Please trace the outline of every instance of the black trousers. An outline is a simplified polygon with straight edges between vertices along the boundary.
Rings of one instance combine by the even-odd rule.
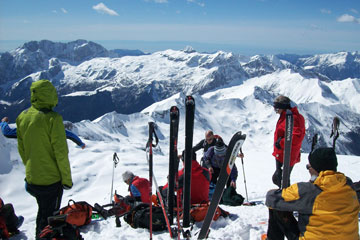
[[[6,226],[9,232],[16,232],[17,230],[18,218],[15,214],[15,212],[13,206],[14,205],[7,203],[9,204],[5,204],[1,210],[0,215],[5,220]]]
[[[268,224],[267,239],[270,240],[283,240],[285,235],[288,240],[292,240],[299,239],[300,232],[298,227],[298,223],[294,216],[292,212],[288,212],[280,211],[272,209],[269,209],[269,217]]]
[[[40,185],[35,185],[26,183],[26,191],[36,198],[38,206],[38,211],[36,221],[36,239],[40,233],[44,227],[48,225],[47,217],[52,216],[55,211],[59,210],[62,198],[63,190],[61,182],[58,182],[53,184],[44,186]]]
[[[273,183],[279,187],[280,188],[281,188],[282,178],[282,168],[283,164],[280,162],[276,160],[275,159],[276,163],[276,169],[272,177],[272,179]],[[291,174],[293,167],[292,165],[290,168],[289,175]],[[290,176],[289,177],[290,179]]]
[[[214,171],[212,175],[211,173],[211,182],[216,185],[220,172],[221,168],[213,167],[213,171]],[[229,176],[227,183],[226,182],[226,187],[229,187],[231,183],[231,179]]]

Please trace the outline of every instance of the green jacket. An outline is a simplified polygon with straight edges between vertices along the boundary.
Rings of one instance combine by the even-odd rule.
[[[16,120],[17,128],[18,150],[26,169],[26,181],[31,184],[40,185],[49,185],[61,181],[62,184],[71,187],[72,183],[70,165],[68,157],[68,149],[63,122],[62,116],[51,110],[58,104],[58,97],[55,87],[47,80],[40,80],[32,83],[30,88],[31,94],[31,107],[20,114]]]

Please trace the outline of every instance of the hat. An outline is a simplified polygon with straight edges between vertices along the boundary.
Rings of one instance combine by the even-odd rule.
[[[214,151],[215,155],[225,155],[226,153],[226,148],[225,144],[221,141],[217,141],[217,142],[214,147]]]
[[[327,170],[337,171],[337,167],[338,163],[337,162],[337,158],[335,152],[333,148],[318,148],[313,151],[309,156],[309,162],[312,168],[319,172]]]
[[[273,107],[279,109],[289,109],[291,108],[291,104],[290,104],[291,102],[289,98],[285,96],[281,95],[277,97],[276,97],[273,104]]]
[[[122,175],[123,181],[126,182],[131,179],[135,177],[133,173],[130,171],[125,171]]]

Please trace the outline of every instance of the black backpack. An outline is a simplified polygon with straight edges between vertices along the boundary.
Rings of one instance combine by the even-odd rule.
[[[49,225],[48,225],[43,229],[39,235],[40,240],[83,240],[83,239],[77,226],[69,224],[66,220],[66,215],[58,215],[60,216],[56,216],[50,217],[48,219]]]
[[[149,229],[150,227],[149,222],[150,216],[150,208],[149,204],[145,204],[143,203],[133,208],[128,214],[124,216],[124,220],[131,226],[134,228],[144,228]],[[152,206],[152,230],[155,231],[162,231],[166,229],[166,222],[161,207]]]

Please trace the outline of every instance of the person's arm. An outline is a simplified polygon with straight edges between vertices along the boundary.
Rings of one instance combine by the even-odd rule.
[[[66,136],[66,138],[72,141],[77,144],[77,145],[83,149],[85,148],[85,145],[78,136],[74,133],[68,130],[65,130]]]
[[[271,190],[267,192],[266,199],[266,206],[273,209],[283,211],[297,211],[303,214],[312,214],[313,205],[316,197],[323,191],[315,185],[309,182],[302,182],[300,183],[294,184],[289,187],[282,190],[278,189]]]
[[[211,167],[212,169],[211,159],[213,158],[214,154],[214,147],[210,147],[204,154],[204,162],[206,167],[210,170]]]
[[[17,130],[18,149],[19,154],[22,160],[24,165],[26,166],[27,160],[25,157],[25,152],[23,138],[21,131]],[[19,126],[20,122],[21,114],[16,120],[17,126]]]
[[[52,148],[54,152],[56,160],[61,176],[61,181],[63,186],[67,189],[71,188],[73,184],[71,174],[70,163],[68,157],[68,148],[65,133],[65,129],[63,124],[63,120],[61,116],[62,115],[56,115],[54,118],[52,125],[51,136],[50,135],[51,139]]]
[[[135,201],[141,201],[141,194],[140,192],[135,185],[131,184],[130,186],[130,190],[132,197],[133,197],[137,200]]]
[[[2,133],[5,137],[10,138],[17,138],[17,129],[15,128],[10,128],[10,127],[6,121],[4,121],[0,123]]]
[[[202,140],[191,149],[195,152],[199,150],[204,147],[204,142],[205,140],[204,139]]]
[[[235,163],[230,174],[231,184],[232,186],[236,188],[236,182],[238,175],[238,171],[236,166]]]

